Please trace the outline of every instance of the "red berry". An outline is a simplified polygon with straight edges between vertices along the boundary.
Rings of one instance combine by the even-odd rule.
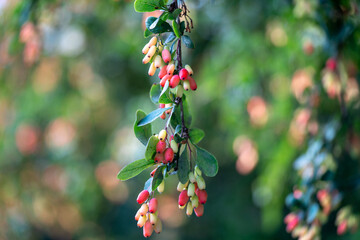
[[[156,167],[153,171],[152,169],[152,172],[150,174],[151,177],[153,177],[157,169]]]
[[[149,192],[146,190],[142,190],[144,191],[140,192],[137,198],[137,200],[138,204],[142,204],[143,203],[147,200],[149,196]]]
[[[151,213],[155,213],[157,210],[158,202],[156,198],[152,198],[149,203],[149,212]]]
[[[192,77],[188,77],[187,80],[189,81],[190,85],[190,89],[194,91],[197,89],[197,85],[195,81]]]
[[[179,75],[181,80],[186,80],[188,78],[189,74],[187,70],[183,68],[183,69],[180,70]]]
[[[208,196],[206,190],[198,190],[196,195],[198,196],[199,201],[201,204],[205,204],[207,202],[207,198]]]
[[[166,142],[164,141],[159,141],[156,146],[156,152],[159,153],[163,153],[165,151],[166,147]]]
[[[154,159],[155,163],[165,162],[163,161],[165,161],[164,156],[164,154],[162,153],[156,153]]]
[[[335,59],[333,58],[329,58],[326,63],[326,68],[332,71],[334,71],[336,69],[337,65],[337,63]]]
[[[171,79],[172,75],[166,75],[161,79],[160,83],[161,87],[164,87],[166,82],[167,81]]]
[[[143,227],[143,234],[145,238],[146,236],[146,238],[151,236],[153,231],[153,227],[149,220],[148,220]]]
[[[159,108],[165,108],[165,104],[159,104]]]
[[[174,135],[171,135],[170,137],[170,141],[174,140]]]
[[[169,88],[174,88],[179,84],[180,80],[179,75],[173,75],[173,76],[170,80],[169,86],[171,87]]]
[[[197,217],[199,217],[203,216],[204,210],[204,205],[203,205],[199,203],[198,207],[194,209],[194,211]]]
[[[179,195],[178,203],[180,206],[184,206],[188,201],[189,200],[189,196],[187,194],[187,190],[183,190]]]
[[[165,111],[160,117],[160,118],[165,120],[166,116]]]
[[[167,65],[166,65],[162,67],[159,72],[158,76],[161,80],[167,73]]]
[[[171,55],[169,51],[170,50],[164,49],[162,52],[162,57],[165,63],[169,63],[171,60]]]
[[[173,148],[167,148],[164,153],[164,157],[166,162],[169,163],[171,163],[173,161],[174,157],[174,153],[172,149]]]
[[[297,226],[299,222],[299,218],[297,215],[296,217],[289,221],[289,222],[286,227],[287,232],[289,232],[293,231],[296,226]]]
[[[337,228],[337,233],[338,235],[342,235],[346,232],[347,228],[347,223],[348,222],[344,221],[340,223]]]

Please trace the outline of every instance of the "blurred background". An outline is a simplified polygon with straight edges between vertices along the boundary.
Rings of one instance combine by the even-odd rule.
[[[142,239],[142,229],[137,229],[134,217],[138,207],[135,199],[147,178],[150,170],[131,180],[120,182],[116,177],[119,170],[128,163],[143,157],[144,147],[134,136],[132,128],[137,108],[150,112],[155,108],[148,96],[150,85],[158,80],[147,76],[147,66],[142,65],[142,48],[147,42],[143,35],[145,15],[134,12],[132,0],[0,0],[0,239]],[[185,239],[292,239],[286,232],[283,218],[287,211],[284,204],[286,195],[291,191],[295,179],[292,164],[306,146],[306,137],[309,131],[317,131],[316,122],[308,127],[309,113],[300,107],[303,100],[303,92],[315,82],[320,82],[316,74],[323,66],[325,42],[325,35],[317,25],[303,17],[315,11],[315,1],[262,0],[188,0],[188,4],[195,27],[191,35],[196,46],[195,50],[184,50],[185,61],[193,67],[199,90],[189,95],[190,110],[193,115],[193,125],[204,130],[206,135],[200,146],[212,152],[219,161],[219,173],[215,178],[206,179],[209,197],[203,218],[188,217],[177,207],[176,176],[166,182],[165,193],[160,196],[160,217],[164,222],[163,232],[151,238],[176,240]],[[346,235],[340,239],[359,239],[360,235]],[[352,89],[358,90],[357,79]]]

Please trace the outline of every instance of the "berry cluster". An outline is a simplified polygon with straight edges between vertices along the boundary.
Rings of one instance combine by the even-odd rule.
[[[217,174],[218,166],[216,158],[210,153],[196,145],[203,139],[204,131],[191,127],[191,117],[188,108],[185,91],[197,89],[197,84],[192,77],[193,71],[189,64],[183,67],[181,49],[182,44],[190,48],[195,47],[189,36],[185,35],[185,30],[190,29],[191,20],[184,2],[179,2],[183,5],[178,6],[178,0],[166,5],[160,0],[156,9],[163,9],[163,13],[159,18],[149,17],[146,21],[145,37],[156,33],[145,46],[142,51],[145,55],[143,59],[144,64],[150,63],[148,74],[153,77],[159,68],[158,76],[161,84],[153,84],[149,94],[153,103],[158,105],[157,109],[147,115],[141,110],[137,111],[134,126],[135,135],[146,147],[145,158],[133,162],[124,167],[117,176],[121,180],[130,179],[149,167],[155,166],[144,188],[138,196],[137,201],[141,206],[135,216],[138,227],[142,227],[144,237],[150,237],[153,232],[160,233],[162,229],[162,223],[158,216],[158,202],[155,197],[156,191],[161,194],[164,190],[166,177],[177,174],[179,181],[177,189],[180,193],[178,201],[179,208],[186,208],[186,213],[189,217],[194,211],[197,217],[204,215],[204,205],[207,201],[206,185],[203,176],[213,177]],[[158,118],[167,119],[163,128],[158,134],[153,134],[151,123]],[[144,0],[136,0],[134,9],[141,12],[149,11],[149,7],[144,8]],[[168,36],[164,42],[161,37],[162,32]],[[185,21],[180,20],[181,16],[185,17]],[[172,21],[172,27],[166,20]],[[152,0],[150,5],[155,4]]]
[[[174,61],[172,60],[172,56],[168,48],[163,45],[161,41],[156,37],[152,37],[148,43],[143,48],[142,52],[145,56],[142,61],[145,64],[151,63],[149,69],[148,74],[151,76],[155,75],[157,69],[160,69],[158,75],[160,79],[160,84],[163,88],[167,81],[170,88],[173,89],[177,96],[177,97],[181,97],[184,90],[188,91],[190,88],[193,92],[197,89],[197,85],[196,81],[192,78],[193,72],[192,68],[188,64],[183,68],[176,70]]]

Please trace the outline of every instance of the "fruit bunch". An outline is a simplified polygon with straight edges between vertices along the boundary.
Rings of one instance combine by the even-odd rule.
[[[150,178],[146,182],[144,188],[139,194],[137,201],[141,206],[135,216],[138,227],[142,227],[144,237],[150,237],[153,232],[160,233],[162,229],[162,223],[158,213],[158,201],[155,196],[164,192],[166,178],[177,174],[179,181],[177,189],[180,193],[178,201],[179,208],[186,208],[186,213],[189,217],[194,212],[199,217],[203,215],[208,195],[205,189],[206,185],[203,177],[213,177],[217,174],[218,168],[217,160],[213,155],[197,145],[204,136],[204,132],[191,126],[192,119],[189,112],[188,102],[184,91],[197,90],[197,84],[192,77],[193,71],[189,65],[183,66],[181,49],[183,45],[189,48],[193,48],[194,44],[188,35],[185,35],[185,31],[190,32],[192,21],[188,15],[188,11],[184,1],[180,1],[180,7],[177,0],[167,5],[164,1],[136,0],[134,9],[139,12],[145,12],[161,10],[162,14],[158,18],[150,17],[146,19],[145,37],[153,36],[142,49],[144,55],[143,64],[150,64],[148,74],[153,77],[158,69],[159,84],[153,84],[150,90],[150,100],[159,107],[147,115],[142,109],[137,111],[134,126],[135,135],[141,143],[146,146],[144,158],[130,163],[121,169],[117,177],[121,180],[127,180],[137,175],[149,167],[154,167],[150,174]],[[159,118],[165,120],[164,126],[158,133],[154,133],[151,123]]]

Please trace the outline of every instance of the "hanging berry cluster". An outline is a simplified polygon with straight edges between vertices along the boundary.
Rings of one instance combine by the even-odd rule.
[[[318,1],[317,13],[315,22],[320,23],[318,27],[324,34],[324,49],[327,56],[321,60],[321,70],[317,75],[321,80],[307,86],[309,91],[304,96],[303,107],[308,114],[306,118],[301,121],[304,127],[308,130],[310,137],[307,151],[300,156],[294,163],[294,167],[298,175],[298,182],[294,187],[293,191],[286,199],[286,204],[291,211],[284,219],[287,231],[300,240],[309,240],[320,239],[329,233],[323,229],[336,227],[336,233],[340,235],[355,231],[358,226],[360,209],[358,205],[359,199],[359,178],[360,174],[359,167],[359,121],[360,117],[359,104],[358,70],[352,66],[359,65],[359,59],[352,54],[353,49],[352,45],[356,38],[355,33],[360,30],[360,25],[354,20],[358,18],[356,1]]]
[[[208,195],[205,189],[206,185],[203,176],[212,177],[216,175],[218,170],[218,164],[216,158],[210,153],[196,145],[201,141],[205,134],[202,130],[191,127],[191,118],[188,108],[185,91],[197,90],[197,84],[192,77],[193,71],[189,64],[183,67],[181,50],[182,44],[189,48],[195,48],[192,40],[185,32],[190,33],[193,24],[191,19],[188,15],[189,11],[183,0],[173,2],[168,4],[163,0],[136,0],[134,4],[136,12],[151,12],[157,10],[163,11],[160,17],[148,17],[145,22],[146,28],[144,37],[152,37],[142,50],[144,64],[150,64],[148,74],[153,77],[158,69],[159,84],[153,84],[150,90],[150,100],[159,107],[148,115],[142,110],[137,111],[134,126],[134,132],[139,141],[146,146],[144,159],[137,160],[124,167],[118,174],[119,180],[127,180],[139,174],[144,170],[150,167],[154,167],[151,173],[151,177],[146,181],[144,188],[138,195],[137,202],[141,205],[135,216],[138,227],[142,227],[144,237],[150,237],[153,231],[160,233],[162,229],[162,223],[158,216],[158,201],[156,196],[164,191],[166,178],[172,175],[177,175],[179,180],[177,188],[179,192],[178,203],[180,209],[186,208],[186,213],[189,217],[193,212],[199,217],[203,215]],[[157,134],[153,132],[151,123],[160,118],[165,120],[163,129]]]

